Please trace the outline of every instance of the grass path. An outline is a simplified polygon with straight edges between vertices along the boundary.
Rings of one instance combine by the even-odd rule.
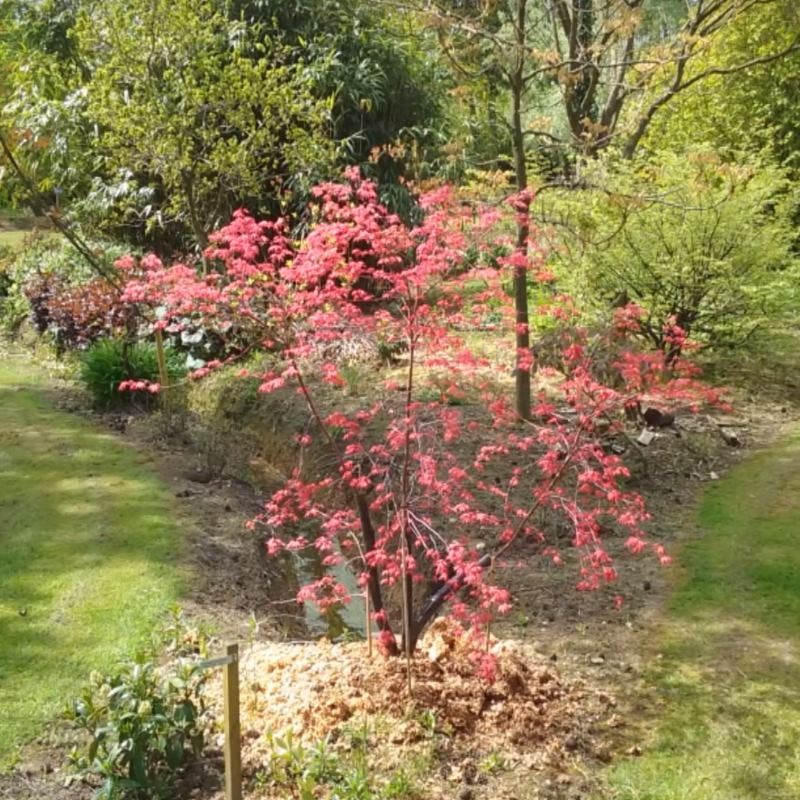
[[[641,722],[646,754],[618,764],[608,775],[608,788],[602,797],[617,800],[797,800],[800,796],[800,435],[780,447],[751,457],[706,492],[699,511],[700,536],[680,550],[680,578],[667,612],[647,681],[660,699],[657,718]]]
[[[91,669],[102,669],[135,649],[166,609],[179,598],[182,583],[178,561],[178,532],[169,514],[171,496],[145,466],[146,457],[79,419],[51,408],[29,367],[0,351],[0,767],[10,764],[20,743],[34,736],[83,682]]]

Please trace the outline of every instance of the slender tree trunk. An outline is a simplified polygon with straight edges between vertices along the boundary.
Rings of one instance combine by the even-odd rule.
[[[201,256],[204,267],[206,266],[206,261],[204,253],[209,244],[209,240],[207,232],[201,222],[195,201],[194,184],[194,177],[185,171],[182,175],[182,182],[186,199],[189,216],[189,222],[198,244],[201,249]]]
[[[521,420],[531,419],[531,376],[526,359],[521,358],[521,354],[530,350],[527,268],[521,264],[514,269],[513,283],[515,303],[516,343],[515,397],[517,415]],[[512,142],[516,188],[519,193],[528,188],[528,182],[522,121],[522,105],[524,89],[524,78],[527,0],[517,0],[516,39],[517,49],[515,67],[511,82],[512,98]],[[517,215],[516,251],[527,259],[530,229],[526,216]]]
[[[411,448],[410,411],[413,400],[415,355],[416,351],[416,336],[413,332],[409,337],[409,360],[405,404],[405,436],[403,456],[401,493],[401,527],[402,589],[403,593],[402,600],[403,625],[402,646],[408,665],[417,637],[412,619],[414,597],[412,577],[407,569],[408,558],[412,551],[413,543],[409,521],[411,452]],[[409,689],[410,691],[410,666],[409,667]]]
[[[89,246],[67,221],[58,213],[51,209],[42,196],[32,178],[28,175],[14,155],[13,149],[4,136],[0,135],[0,149],[6,160],[21,182],[29,193],[28,203],[35,214],[49,218],[54,227],[69,241],[96,274],[104,279],[113,287],[119,289],[120,283],[113,270],[109,270],[95,255]]]
[[[375,550],[376,542],[376,537],[370,514],[368,502],[364,496],[358,495],[356,499],[356,505],[359,516],[365,556]],[[367,566],[369,575],[368,586],[372,609],[377,615],[384,610],[379,571],[375,566]],[[378,621],[379,630],[392,632],[389,623],[379,616]],[[399,651],[392,636],[392,641],[387,644],[390,655],[398,655]]]

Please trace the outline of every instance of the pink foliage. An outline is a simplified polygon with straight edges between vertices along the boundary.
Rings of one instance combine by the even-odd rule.
[[[561,564],[562,555],[551,539],[554,528],[567,529],[580,562],[577,588],[591,591],[616,580],[617,572],[603,541],[609,530],[621,533],[631,554],[651,550],[665,564],[670,559],[659,545],[650,545],[643,525],[649,517],[641,496],[626,489],[627,466],[603,447],[603,436],[624,425],[625,411],[644,397],[677,406],[717,400],[699,383],[687,361],[639,351],[628,343],[641,314],[635,306],[620,310],[603,343],[614,351],[614,383],[598,379],[591,335],[578,323],[571,300],[554,296],[549,313],[562,324],[560,398],[541,392],[532,422],[516,420],[504,382],[514,358],[493,360],[472,348],[464,334],[503,325],[514,332],[514,310],[504,287],[510,271],[524,266],[533,280],[552,282],[532,228],[530,247],[521,251],[501,231],[498,211],[461,204],[454,190],[445,186],[421,197],[422,221],[410,228],[378,202],[376,187],[351,169],[344,183],[323,184],[314,190],[315,219],[303,241],[293,241],[286,221],[260,222],[239,210],[230,224],[213,235],[207,255],[220,269],[204,274],[185,264],[165,266],[151,257],[126,285],[125,299],[166,306],[168,325],[189,316],[224,337],[232,331],[247,331],[253,344],[274,354],[274,367],[260,375],[260,392],[271,392],[293,385],[305,401],[315,425],[296,439],[301,450],[321,440],[335,456],[331,473],[310,479],[298,470],[270,499],[253,526],[266,528],[269,553],[315,549],[326,566],[349,561],[368,595],[384,648],[397,653],[396,630],[412,648],[430,620],[444,610],[480,636],[495,616],[511,609],[512,597],[502,585],[502,568],[529,551]],[[405,349],[406,375],[380,398],[354,411],[322,412],[319,392],[344,385],[335,363],[313,361],[320,344],[356,334],[372,336]],[[298,599],[327,607],[350,599],[331,573],[299,590]],[[386,590],[398,584],[411,612],[405,625],[384,600]],[[421,392],[420,374],[446,375],[446,386],[436,400]],[[514,196],[513,214],[528,217],[531,196]],[[481,400],[461,409],[448,403],[471,392]],[[490,658],[475,661],[488,680],[494,671]],[[516,363],[535,368],[534,355],[526,351]],[[685,347],[681,331],[672,324],[668,335]],[[483,443],[470,450],[466,443],[478,433]],[[489,256],[501,246],[506,254],[496,263]]]

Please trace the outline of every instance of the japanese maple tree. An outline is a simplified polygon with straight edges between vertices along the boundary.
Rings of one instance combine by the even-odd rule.
[[[375,186],[350,169],[344,182],[323,184],[314,189],[313,221],[305,238],[295,241],[285,220],[259,221],[240,210],[229,225],[212,235],[206,258],[219,268],[204,275],[188,264],[163,265],[152,256],[137,265],[131,258],[119,265],[133,273],[123,295],[128,302],[157,304],[167,310],[158,324],[170,332],[192,319],[237,343],[229,360],[257,348],[267,352],[270,367],[258,373],[262,393],[293,387],[308,409],[310,425],[296,437],[299,450],[324,446],[333,456],[327,469],[311,468],[303,459],[251,526],[264,529],[268,552],[316,550],[326,567],[347,561],[364,589],[385,653],[413,652],[428,623],[445,612],[481,638],[493,618],[510,610],[512,597],[503,584],[503,566],[532,555],[562,560],[551,533],[567,525],[572,547],[581,555],[577,587],[587,591],[616,580],[616,569],[602,538],[607,530],[623,531],[626,549],[635,554],[651,547],[664,564],[670,559],[658,544],[649,544],[642,525],[649,517],[642,498],[623,485],[629,469],[606,445],[608,436],[624,424],[625,412],[646,397],[672,405],[694,405],[718,399],[698,382],[683,356],[668,363],[662,353],[641,353],[628,344],[639,314],[634,306],[621,311],[600,342],[611,360],[602,374],[597,368],[598,337],[582,327],[568,299],[552,293],[551,316],[559,322],[559,368],[535,402],[532,422],[520,422],[512,406],[509,378],[520,363],[532,369],[535,358],[529,350],[492,356],[480,339],[505,326],[516,334],[514,304],[506,290],[509,276],[523,267],[534,281],[551,282],[531,224],[529,246],[522,251],[508,236],[501,212],[461,203],[452,187],[441,187],[420,197],[421,222],[410,228],[379,203]],[[345,384],[335,360],[324,358],[330,344],[351,336],[366,337],[402,354],[402,367],[385,371],[384,387],[359,404],[334,393]],[[330,573],[299,588],[298,600],[325,607],[351,601],[346,588]],[[530,195],[512,197],[512,213],[528,215]],[[200,378],[221,364],[212,361],[194,374]],[[491,660],[483,654],[480,667],[490,674]]]

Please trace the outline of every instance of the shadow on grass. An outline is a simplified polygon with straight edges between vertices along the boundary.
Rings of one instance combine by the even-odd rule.
[[[35,389],[20,386],[20,367],[0,362],[0,676],[0,765],[9,761],[18,745],[32,736],[75,693],[92,669],[104,669],[137,647],[180,594],[181,584],[179,537],[170,516],[170,493],[140,465],[141,456],[124,444],[82,422],[49,408]]]
[[[800,442],[796,438],[779,449],[754,456],[707,492],[699,512],[699,536],[682,550],[677,588],[664,620],[646,682],[654,700],[640,719],[632,719],[642,740],[644,755],[619,762],[609,772],[603,798],[618,800],[795,800],[800,794],[800,538]]]

